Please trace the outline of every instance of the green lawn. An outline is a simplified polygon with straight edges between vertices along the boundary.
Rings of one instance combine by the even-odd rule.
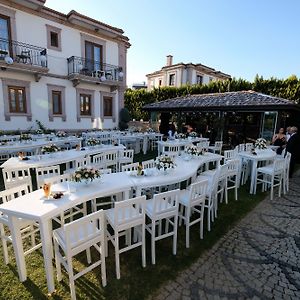
[[[151,265],[150,236],[147,234],[147,267],[142,269],[141,262],[141,253],[140,248],[132,250],[121,255],[121,280],[115,279],[115,269],[114,250],[111,244],[109,246],[109,255],[106,261],[107,273],[107,286],[102,289],[99,268],[95,269],[77,280],[75,284],[78,299],[145,299],[167,281],[176,277],[177,274],[189,266],[200,257],[203,252],[209,249],[231,228],[244,216],[256,206],[265,196],[262,192],[255,196],[248,194],[249,187],[244,186],[239,189],[239,201],[233,200],[233,193],[229,193],[229,204],[222,203],[219,207],[218,217],[213,224],[211,233],[204,229],[204,239],[200,241],[198,225],[196,225],[191,229],[190,244],[190,249],[185,249],[185,233],[184,226],[181,226],[178,231],[178,241],[177,256],[172,256],[172,243],[171,239],[162,240],[156,243],[156,265]],[[28,278],[26,282],[20,283],[17,275],[15,262],[13,255],[12,247],[10,245],[11,262],[8,266],[4,266],[2,256],[0,259],[0,299],[47,299],[47,291],[45,275],[43,264],[43,258],[41,252],[36,251],[25,258],[28,272]],[[68,280],[65,272],[61,283],[56,283],[56,293],[51,297],[54,299],[70,299]],[[79,268],[85,261],[85,255],[81,255],[76,262],[76,267]],[[150,154],[143,160],[151,158],[154,154]],[[142,158],[137,156],[134,160],[138,161]],[[0,255],[2,255],[2,250],[0,246]]]

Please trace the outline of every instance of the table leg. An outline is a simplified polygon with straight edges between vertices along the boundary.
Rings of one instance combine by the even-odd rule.
[[[42,244],[43,253],[44,261],[44,267],[45,267],[47,283],[48,291],[50,294],[55,291],[54,280],[54,275],[52,261],[53,253],[52,238],[52,234],[51,230],[52,228],[51,223],[50,225],[51,220],[47,220],[45,221],[40,223],[40,229]]]
[[[256,160],[252,160],[251,163],[252,163],[251,178],[250,190],[250,194],[256,194],[256,188],[255,184],[256,178],[255,180],[257,166],[257,162]]]
[[[27,279],[27,275],[25,259],[24,251],[22,241],[18,218],[17,218],[13,216],[8,216],[10,230],[12,237],[12,242],[18,270],[19,278],[20,281],[23,282]]]

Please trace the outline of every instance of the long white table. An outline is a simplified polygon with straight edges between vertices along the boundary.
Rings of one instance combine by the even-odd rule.
[[[53,255],[52,236],[52,219],[64,211],[81,203],[100,197],[104,197],[119,193],[124,193],[124,198],[128,199],[132,184],[131,180],[126,173],[116,173],[112,174],[105,174],[100,180],[96,180],[88,185],[75,185],[77,191],[65,193],[62,199],[52,200],[44,200],[43,193],[41,189],[33,192],[0,205],[0,209],[4,214],[8,215],[9,225],[11,229],[12,241],[18,269],[19,278],[21,282],[25,281],[27,277],[26,267],[21,235],[18,225],[18,218],[22,218],[37,221],[40,226],[40,230],[45,271],[47,280],[48,292],[51,293],[55,290],[52,260]],[[52,186],[54,191],[68,191],[67,183]]]
[[[250,190],[250,194],[255,194],[256,192],[256,188],[255,184],[256,180],[256,173],[258,162],[267,161],[272,161],[274,160],[276,156],[276,152],[275,152],[270,149],[265,149],[267,150],[256,150],[254,151],[258,154],[254,155],[250,152],[239,152],[238,154],[242,159],[247,161],[251,161],[251,173]]]
[[[186,160],[182,157],[175,158],[176,168],[166,175],[159,172],[152,176],[132,177],[127,172],[123,172],[110,174],[105,174],[100,180],[96,180],[87,186],[70,183],[71,189],[75,186],[77,191],[71,192],[66,192],[63,198],[56,200],[47,200],[43,199],[43,192],[41,189],[15,199],[0,205],[0,211],[8,216],[18,271],[20,281],[25,281],[27,277],[25,261],[20,231],[18,229],[18,218],[22,218],[36,221],[40,224],[40,229],[45,270],[49,294],[53,292],[55,288],[54,283],[52,260],[53,249],[52,248],[52,228],[51,223],[52,219],[64,211],[81,203],[100,197],[108,196],[120,193],[124,194],[124,199],[129,199],[129,191],[133,188],[137,190],[137,195],[141,194],[141,190],[148,187],[161,186],[181,182],[196,175],[197,170],[200,166],[209,162],[216,162],[218,166],[223,156],[211,153],[207,153],[204,155],[190,160]],[[68,191],[68,183],[64,183],[52,186],[54,191]]]
[[[28,160],[20,160],[16,157],[12,157],[2,164],[1,167],[6,169],[19,168],[33,168],[42,167],[61,164],[71,162],[79,158],[84,157],[87,155],[93,155],[98,153],[107,152],[114,150],[123,150],[125,147],[122,145],[115,146],[109,145],[101,145],[103,146],[85,147],[83,151],[78,151],[74,149],[71,150],[61,151],[49,154],[30,156]]]

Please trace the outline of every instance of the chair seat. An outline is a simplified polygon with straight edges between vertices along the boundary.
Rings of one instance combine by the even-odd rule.
[[[179,203],[185,206],[188,206],[189,204],[189,194],[190,194],[189,190],[181,190],[179,196]]]
[[[72,247],[81,245],[76,242],[77,240],[78,242],[78,237],[79,235],[79,239],[83,241],[82,243],[86,242],[85,241],[84,237],[86,238],[87,236],[92,235],[95,231],[92,223],[88,227],[82,228],[79,229],[79,233],[78,236],[75,236],[75,234],[71,234],[70,237],[71,248]],[[54,233],[56,236],[58,240],[60,245],[63,249],[64,250],[66,250],[66,237],[63,228],[59,228],[54,231]]]
[[[155,215],[157,216],[161,215],[159,213],[155,213],[154,210],[154,200],[152,199],[146,201],[146,206],[145,210],[148,217],[151,218]]]
[[[268,166],[261,167],[257,169],[257,172],[259,172],[269,175],[275,174],[275,175],[282,172],[284,170],[279,170],[275,171],[273,167],[273,165],[266,165]]]

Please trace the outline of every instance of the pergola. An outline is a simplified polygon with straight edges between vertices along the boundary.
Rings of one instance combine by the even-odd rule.
[[[153,115],[158,113],[161,121],[161,131],[165,132],[171,118],[176,119],[177,123],[184,123],[182,124],[194,123],[198,130],[206,121],[206,127],[209,126],[216,132],[217,137],[222,139],[233,132],[240,134],[244,140],[249,139],[254,139],[260,136],[270,139],[276,129],[280,127],[285,127],[289,125],[299,125],[300,119],[300,106],[294,102],[289,100],[260,93],[251,91],[244,91],[220,93],[189,95],[166,100],[145,105],[143,109],[150,112],[153,120]]]

